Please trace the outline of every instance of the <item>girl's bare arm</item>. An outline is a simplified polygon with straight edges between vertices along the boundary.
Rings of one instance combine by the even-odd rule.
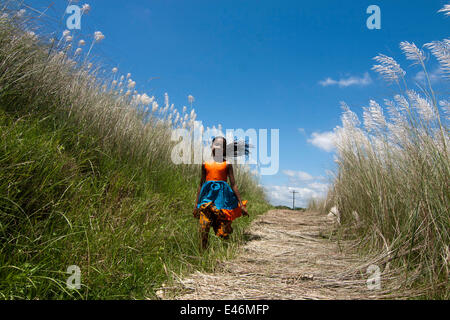
[[[240,194],[236,185],[235,181],[233,168],[232,164],[228,164],[227,166],[227,170],[228,176],[230,180],[230,185],[236,196],[239,202],[239,205],[244,213],[243,215],[248,215],[248,213],[246,209],[243,205]]]
[[[194,210],[194,212],[197,208],[198,203],[199,199],[200,192],[203,185],[206,179],[206,170],[204,166],[204,164],[202,164],[202,168],[200,184],[198,188],[196,199],[196,202]]]

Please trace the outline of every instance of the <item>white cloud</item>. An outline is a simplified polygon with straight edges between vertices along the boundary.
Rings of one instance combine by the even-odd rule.
[[[318,182],[315,182],[308,184],[308,187],[316,191],[321,192],[327,192],[329,185],[329,184],[322,183]]]
[[[307,140],[307,142],[312,144],[317,147],[328,152],[334,151],[336,138],[336,134],[335,132],[327,131],[328,132],[319,133],[321,132],[316,132],[312,133],[311,137],[312,138]]]
[[[351,76],[347,78],[342,78],[338,80],[333,79],[329,77],[324,80],[320,81],[319,82],[320,85],[324,87],[330,86],[337,85],[340,87],[347,87],[356,85],[359,86],[366,86],[371,84],[372,80],[368,72],[364,73],[363,77]]]
[[[295,180],[303,181],[312,180],[313,178],[314,177],[307,173],[302,171],[284,170],[282,172],[289,177]]]
[[[443,73],[442,69],[438,68],[436,68],[436,69],[428,73],[428,74],[430,81],[430,82],[435,83],[440,81],[443,77]],[[415,75],[414,80],[422,84],[425,84],[427,81],[426,75],[424,71],[420,71]]]

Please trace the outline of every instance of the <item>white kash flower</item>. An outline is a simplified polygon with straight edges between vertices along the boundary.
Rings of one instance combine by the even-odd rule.
[[[158,103],[155,101],[153,101],[152,106],[152,112],[155,112],[158,108]]]
[[[412,90],[410,90],[407,92],[412,105],[414,106],[417,112],[421,115],[424,120],[429,121],[435,119],[435,113],[431,104],[428,100],[429,99],[422,98],[419,94]]]
[[[152,101],[152,100],[148,95],[144,93],[140,98],[142,104],[145,105],[149,105]]]
[[[98,42],[102,41],[105,37],[102,32],[98,31],[97,30],[94,34],[95,41]]]
[[[24,9],[20,9],[22,10],[19,10],[16,14],[17,17],[21,17],[25,14],[26,10]]]
[[[445,15],[450,16],[450,4],[445,4],[447,5],[443,5],[445,6],[437,12],[443,12]]]
[[[410,43],[406,41],[404,41],[400,43],[400,47],[405,54],[406,58],[409,60],[415,61],[419,63],[425,61],[425,56],[423,51],[418,48],[417,47],[414,43]]]
[[[84,46],[86,44],[85,40],[80,40],[78,43],[79,46]]]
[[[91,8],[89,4],[84,4],[81,9],[82,13],[86,13],[84,14],[90,13],[88,12],[92,9]]]
[[[164,100],[165,98],[164,102],[165,106],[168,106],[169,104],[169,98],[168,93],[165,93],[164,96]]]
[[[409,103],[407,99],[402,95],[395,95],[394,98],[400,108],[400,110],[405,111],[409,109]]]
[[[385,117],[384,117],[382,109],[379,104],[372,100],[370,100],[370,104],[369,108],[364,107],[364,114],[363,112],[364,124],[365,126],[368,131],[374,130],[380,127],[385,127],[386,125]]]
[[[37,38],[36,37],[36,35],[33,31],[29,31],[28,33],[27,31],[27,36],[28,36],[33,39]]]
[[[439,101],[439,104],[443,110],[445,115],[445,118],[448,120],[450,120],[450,101],[446,100],[443,100]]]
[[[450,75],[450,39],[444,39],[441,41],[436,41],[423,45],[427,48],[430,49],[433,55],[439,61],[442,72],[448,76]]]
[[[394,59],[385,55],[381,54],[373,58],[373,59],[380,63],[379,65],[374,65],[371,69],[378,73],[386,80],[390,82],[397,81],[406,74],[406,73]]]
[[[343,108],[343,113],[341,117],[341,120],[343,124],[344,128],[352,129],[353,128],[358,127],[360,123],[358,117],[355,113],[351,111],[347,104],[344,102],[340,102],[342,110]]]

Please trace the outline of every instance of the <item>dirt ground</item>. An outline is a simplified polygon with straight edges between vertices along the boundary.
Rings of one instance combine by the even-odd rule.
[[[179,292],[174,296],[166,292],[160,291],[161,298],[194,300],[211,299],[215,300],[228,299],[278,299],[282,300],[323,299],[378,299],[382,290],[369,289],[367,281],[372,274],[367,274],[368,263],[353,250],[342,250],[350,244],[329,239],[335,223],[325,215],[314,212],[303,212],[284,210],[272,210],[257,218],[246,232],[246,237],[250,240],[241,247],[241,251],[235,259],[221,263],[215,273],[195,273],[186,278],[176,280]]]

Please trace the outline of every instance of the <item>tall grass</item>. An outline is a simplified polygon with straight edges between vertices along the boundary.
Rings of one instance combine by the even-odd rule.
[[[379,63],[372,68],[387,80],[397,85],[400,93],[384,101],[385,109],[374,100],[364,109],[362,125],[355,113],[343,102],[342,127],[337,128],[337,169],[333,187],[329,197],[338,207],[341,215],[341,223],[346,227],[354,226],[353,211],[357,212],[361,222],[352,230],[366,249],[385,252],[387,261],[391,261],[401,272],[401,280],[404,287],[413,288],[423,297],[449,299],[449,284],[450,240],[449,187],[450,175],[448,122],[449,118],[448,82],[450,74],[450,39],[427,43],[422,50],[412,43],[402,42],[400,46],[408,61],[420,66],[426,83],[416,91],[408,87],[406,73],[393,58],[383,55],[374,58]],[[441,72],[441,84],[447,88],[439,95],[434,91],[426,65],[426,57],[429,53],[437,59]]]
[[[199,252],[197,223],[192,214],[200,173],[199,165],[175,166],[171,160],[171,132],[176,127],[192,128],[196,112],[178,114],[169,104],[167,95],[163,105],[159,106],[154,98],[134,92],[131,78],[101,77],[100,69],[92,67],[86,56],[74,55],[65,41],[48,39],[28,30],[35,27],[25,15],[12,11],[8,5],[1,1],[0,21],[0,299],[61,299],[156,298],[155,292],[162,283],[170,280],[173,275],[200,269],[211,270],[218,260],[232,256],[243,237],[243,230],[250,220],[241,219],[235,223],[235,232],[228,243],[212,238],[210,251]],[[249,172],[237,167],[237,182],[243,197],[249,200],[249,212],[253,217],[269,208],[263,192]],[[81,268],[81,289],[71,290],[66,287],[66,270],[71,264]],[[127,79],[130,91],[125,88]]]

